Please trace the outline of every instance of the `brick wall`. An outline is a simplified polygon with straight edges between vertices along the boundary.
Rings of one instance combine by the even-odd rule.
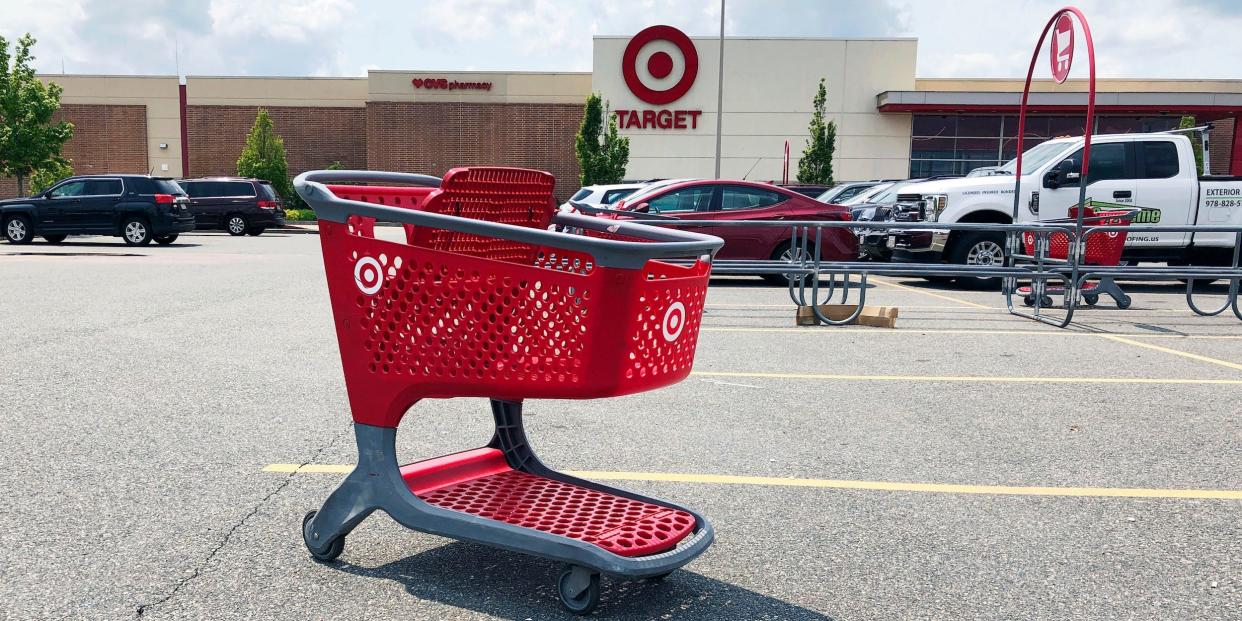
[[[65,145],[61,154],[72,160],[76,174],[127,173],[149,173],[146,115],[146,107],[142,105],[63,104],[55,116],[56,121],[68,121],[74,124],[74,135]],[[16,179],[0,178],[0,196],[5,198],[17,196]]]
[[[292,177],[306,170],[325,168],[337,160],[346,168],[364,168],[366,164],[366,111],[362,108],[330,107],[266,107],[275,127],[275,131],[283,137],[286,149],[289,172]],[[236,163],[258,111],[258,107],[240,106],[191,106],[186,109],[189,150],[189,169],[186,176],[236,175]]]
[[[1229,118],[1211,122],[1214,128],[1209,132],[1209,145],[1211,174],[1224,175],[1229,174],[1235,119]]]
[[[548,171],[556,177],[556,195],[559,200],[567,199],[578,187],[578,167],[574,151],[574,138],[582,119],[583,106],[574,104],[517,104],[370,102],[367,106],[367,166],[371,169],[441,175],[452,167],[476,165],[500,165],[530,168]]]

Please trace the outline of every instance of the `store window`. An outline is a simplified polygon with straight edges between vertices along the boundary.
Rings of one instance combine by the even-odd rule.
[[[911,178],[947,175],[963,175],[982,166],[999,166],[1017,156],[1018,115],[913,115],[910,172]],[[1084,135],[1084,115],[1067,115],[1061,116],[1033,115],[1026,118],[1023,136],[1023,149],[1029,149],[1051,138]],[[1097,117],[1094,133],[1125,133],[1166,131],[1177,127],[1180,116],[1171,115],[1150,117],[1108,116]]]

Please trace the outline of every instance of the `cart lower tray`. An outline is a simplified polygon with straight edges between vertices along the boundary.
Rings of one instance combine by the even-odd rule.
[[[687,512],[626,498],[512,469],[508,465],[501,450],[491,448],[482,448],[402,466],[401,472],[407,486],[422,500],[436,506],[587,542],[620,556],[635,557],[657,554],[671,549],[694,530],[695,518]]]

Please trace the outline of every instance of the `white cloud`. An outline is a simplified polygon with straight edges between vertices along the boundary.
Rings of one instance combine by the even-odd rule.
[[[694,36],[714,36],[719,28],[719,0],[273,0],[41,0],[37,2],[4,1],[0,35],[14,37],[29,30],[39,38],[37,67],[46,72],[59,72],[62,57],[69,72],[171,74],[176,70],[172,45],[179,42],[182,73],[264,75],[357,75],[367,67],[443,70],[473,67],[491,70],[591,70],[591,36],[629,34],[656,23],[671,24]],[[951,3],[922,0],[729,0],[725,30],[732,35],[773,36],[918,36],[920,76],[1022,77],[1040,27],[1064,0],[961,0]],[[1242,4],[1235,0],[1080,0],[1095,33],[1100,76],[1121,77],[1239,78],[1242,40]],[[1075,76],[1086,67],[1079,61]]]

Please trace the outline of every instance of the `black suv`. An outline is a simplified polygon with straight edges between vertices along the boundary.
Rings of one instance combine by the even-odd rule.
[[[194,230],[194,220],[189,207],[189,200],[173,179],[145,175],[115,174],[68,177],[37,196],[0,201],[0,225],[8,242],[16,244],[30,243],[35,235],[40,235],[50,243],[60,243],[69,235],[106,235],[121,236],[127,245],[144,245],[153,240],[162,245],[172,244],[180,233]]]
[[[270,227],[283,227],[285,223],[285,214],[281,200],[268,181],[255,179],[221,177],[183,180],[179,182],[190,198],[191,208],[199,229],[224,229],[232,235],[239,236],[247,234],[258,236]]]

